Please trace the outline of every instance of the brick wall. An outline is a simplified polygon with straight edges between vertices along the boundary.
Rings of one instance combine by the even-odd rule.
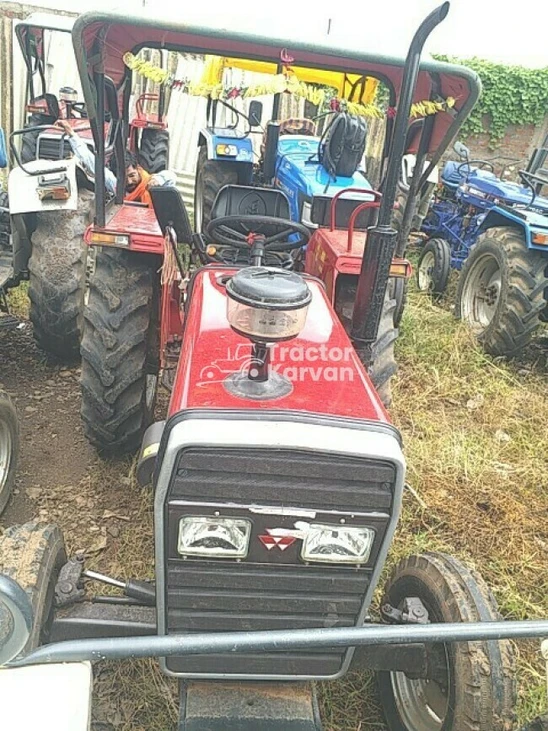
[[[548,115],[542,124],[537,126],[531,125],[509,125],[504,136],[496,145],[496,149],[489,149],[489,135],[485,133],[478,135],[473,135],[467,138],[459,138],[470,148],[472,159],[490,159],[498,156],[516,159],[515,167],[524,167],[536,147],[541,146],[544,139],[548,133]],[[495,171],[499,173],[499,166],[509,164],[509,160],[494,161]],[[450,148],[444,157],[450,159],[455,158]],[[484,126],[487,127],[487,119]]]

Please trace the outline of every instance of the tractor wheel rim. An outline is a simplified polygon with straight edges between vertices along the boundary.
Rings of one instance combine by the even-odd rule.
[[[501,270],[495,257],[490,254],[484,254],[474,263],[470,270],[463,290],[462,301],[462,309],[463,319],[468,322],[476,333],[482,333],[491,323],[499,305],[502,285]]]
[[[419,290],[427,292],[432,290],[433,286],[433,273],[435,265],[435,257],[433,252],[427,252],[423,257],[418,268],[418,284]]]
[[[404,726],[411,731],[417,730],[424,731],[441,731],[449,708],[448,684],[442,684],[430,679],[412,679],[402,672],[391,672],[391,681],[394,698],[397,709]]]
[[[13,449],[12,436],[11,432],[7,424],[3,420],[0,424],[0,495],[3,493],[8,479],[12,462]]]

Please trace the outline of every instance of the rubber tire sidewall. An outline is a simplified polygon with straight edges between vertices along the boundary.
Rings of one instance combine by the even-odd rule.
[[[228,163],[209,159],[207,145],[201,145],[199,152],[196,173],[194,203],[194,227],[196,232],[201,233],[207,238],[206,230],[211,218],[211,212],[216,195],[225,185],[238,183],[238,171]],[[209,186],[215,190],[213,198],[208,197],[207,184],[208,179],[213,183]],[[197,212],[199,208],[198,202],[201,198],[202,220],[198,221]]]
[[[501,287],[496,311],[487,327],[480,332],[473,332],[484,349],[492,355],[511,357],[520,352],[530,341],[534,331],[541,321],[541,317],[547,306],[544,302],[535,315],[527,311],[523,319],[509,308],[512,298],[516,304],[515,292],[519,292],[531,305],[530,294],[517,286],[518,278],[531,277],[531,269],[538,274],[540,270],[544,271],[548,265],[548,257],[544,257],[538,252],[528,250],[524,239],[523,232],[506,226],[489,229],[478,238],[464,264],[458,281],[455,304],[455,316],[470,325],[463,315],[463,297],[469,275],[477,260],[485,254],[489,254],[497,260],[501,276]],[[504,245],[505,237],[515,238],[515,243],[519,242],[523,249],[522,253],[529,261],[529,271],[524,274],[522,265],[514,268],[518,273],[515,283],[511,282],[512,269],[510,256]],[[516,322],[526,322],[526,326],[521,333],[517,332],[515,338],[510,329],[516,327]],[[543,283],[538,283],[534,290],[545,290],[548,285],[548,279]],[[538,258],[538,267],[534,263],[534,258]],[[497,241],[497,233],[503,239]]]
[[[447,287],[451,270],[451,250],[448,243],[444,239],[438,238],[434,238],[428,240],[421,252],[417,265],[417,287],[418,285],[419,270],[423,260],[428,253],[432,253],[434,257],[434,265],[432,273],[432,286],[429,292],[431,295],[438,296],[443,294]],[[425,290],[418,290],[422,292]]]
[[[170,141],[169,132],[164,129],[160,130],[154,129],[143,129],[141,136],[139,154],[139,158],[142,165],[149,173],[154,174],[162,172],[168,168],[169,164],[169,147]],[[159,155],[156,147],[159,145],[166,148],[164,154]]]
[[[483,581],[463,564],[452,557],[444,554],[426,553],[403,559],[395,569],[385,588],[383,603],[388,602],[397,608],[405,597],[418,597],[426,606],[431,622],[461,622],[501,620],[495,601]],[[499,708],[492,708],[491,726],[481,725],[479,720],[469,718],[466,693],[473,686],[470,675],[472,664],[477,663],[478,674],[490,679],[494,672],[486,648],[499,655],[501,669],[503,665],[501,647],[504,641],[449,643],[445,645],[450,668],[449,673],[450,681],[448,711],[441,731],[468,731],[472,728],[493,731],[507,731],[510,719],[501,717]],[[390,672],[378,672],[377,677],[380,696],[386,721],[390,731],[422,731],[422,729],[409,729],[401,719],[394,698]],[[458,603],[457,595],[458,591],[465,595],[466,606]],[[428,576],[424,568],[425,562],[436,578]],[[493,707],[501,700],[493,690]],[[512,646],[507,641],[508,653],[513,662]],[[474,605],[471,596],[479,597],[479,602]],[[515,684],[513,690],[513,706],[515,702]],[[482,692],[480,703],[486,701]],[[451,592],[451,582],[456,590]],[[515,676],[515,667],[510,675]],[[479,586],[478,581],[483,584],[483,589]],[[464,582],[467,589],[461,588]],[[443,568],[440,574],[440,564]]]
[[[10,397],[4,392],[0,390],[0,420],[10,433],[11,439],[11,444],[10,463],[6,480],[3,486],[0,486],[0,516],[9,501],[15,479],[17,467],[20,445],[19,427],[16,409]]]
[[[39,347],[54,357],[67,362],[76,362],[80,355],[80,345],[83,329],[83,314],[86,289],[88,248],[83,239],[84,232],[90,220],[94,194],[86,190],[80,190],[77,210],[44,211],[37,213],[37,225],[31,236],[31,254],[29,262],[30,278],[29,282],[30,318],[34,328],[34,337]],[[60,236],[54,235],[57,227]]]
[[[24,649],[25,654],[37,648],[40,644],[54,605],[54,588],[61,568],[66,562],[66,553],[63,536],[58,526],[51,524],[29,523],[8,528],[0,538],[0,571],[18,582],[26,592],[33,610],[33,628]]]

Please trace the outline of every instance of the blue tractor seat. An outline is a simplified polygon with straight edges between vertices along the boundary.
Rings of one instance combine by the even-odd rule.
[[[465,176],[458,172],[458,168],[463,163],[451,160],[446,162],[441,174],[441,182],[447,187],[454,190],[463,182]],[[462,168],[462,172],[466,172],[466,170]]]

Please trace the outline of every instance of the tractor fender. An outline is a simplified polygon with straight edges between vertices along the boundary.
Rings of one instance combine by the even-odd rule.
[[[478,229],[478,234],[483,233],[487,230],[496,227],[511,227],[523,230],[528,247],[530,244],[530,230],[527,221],[522,217],[504,209],[495,206],[488,211]]]
[[[76,178],[76,162],[72,159],[55,161],[45,160],[37,160],[26,163],[25,167],[32,171],[41,170],[45,171],[63,168],[63,173],[68,178],[70,186],[70,194],[67,200],[55,200],[41,201],[38,195],[39,175],[28,175],[22,168],[16,167],[10,171],[8,179],[8,189],[11,215],[38,212],[61,210],[76,210],[78,206],[78,190]]]

